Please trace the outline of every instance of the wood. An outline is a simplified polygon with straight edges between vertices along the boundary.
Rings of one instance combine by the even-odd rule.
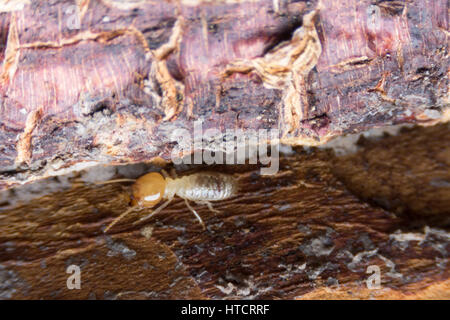
[[[113,164],[142,162],[160,158],[166,160],[180,143],[171,134],[182,127],[192,134],[195,120],[203,121],[203,129],[219,128],[218,139],[222,140],[226,129],[242,128],[246,137],[251,137],[251,129],[279,129],[282,142],[294,145],[319,145],[343,133],[363,131],[372,127],[401,123],[432,124],[449,120],[448,81],[448,0],[375,1],[365,0],[280,1],[276,0],[242,1],[126,1],[122,0],[82,1],[65,0],[47,1],[0,1],[0,93],[0,189],[58,174],[65,169],[73,170],[90,162]],[[180,156],[193,152],[182,150]]]
[[[443,124],[433,127],[404,129],[396,136],[360,139],[357,152],[337,157],[331,149],[297,148],[280,158],[280,172],[274,176],[260,176],[258,166],[218,166],[213,169],[234,174],[242,188],[238,196],[214,205],[221,213],[213,214],[205,207],[195,206],[208,228],[205,232],[180,199],[144,224],[132,225],[140,216],[137,212],[117,224],[108,235],[101,230],[128,207],[130,187],[127,183],[98,186],[86,182],[89,177],[82,174],[47,179],[41,182],[5,191],[1,194],[0,221],[0,298],[35,299],[154,299],[177,298],[203,299],[212,298],[242,299],[255,298],[308,299],[450,299],[448,257],[450,246],[449,219],[450,197],[449,180],[450,126]],[[81,290],[68,290],[66,268],[73,264],[81,266]],[[381,289],[369,290],[365,282],[370,275],[366,273],[369,265],[378,265],[381,271]],[[157,165],[118,167],[122,176],[132,178],[141,171],[157,170]],[[205,170],[203,166],[177,167],[179,175]],[[48,193],[45,189],[52,188],[54,192],[31,199],[32,191]]]

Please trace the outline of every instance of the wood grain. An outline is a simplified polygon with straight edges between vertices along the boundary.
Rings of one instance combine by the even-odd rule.
[[[22,194],[31,195],[31,191],[18,188],[3,192],[0,216],[0,297],[24,299],[50,298],[55,299],[160,299],[164,298],[233,299],[265,298],[274,299],[432,299],[450,299],[448,257],[450,248],[449,235],[449,165],[448,160],[450,129],[447,124],[432,127],[403,129],[397,136],[359,139],[358,152],[338,157],[330,150],[297,148],[281,157],[280,170],[275,176],[260,176],[258,166],[177,167],[178,174],[215,170],[235,175],[242,188],[237,197],[215,204],[221,213],[215,215],[202,206],[195,206],[208,228],[205,232],[180,199],[144,224],[132,225],[145,212],[133,214],[119,223],[106,235],[101,230],[118,215],[129,207],[129,188],[127,184],[97,186],[84,182],[81,176],[52,178],[35,188],[35,193],[55,183],[54,192],[32,199],[20,200]],[[81,290],[66,290],[66,267],[72,264],[80,265],[82,272]],[[381,289],[369,290],[366,285],[369,265],[378,265],[381,271]],[[158,170],[158,166],[143,166],[142,170]],[[122,166],[121,175],[132,177],[130,173]]]

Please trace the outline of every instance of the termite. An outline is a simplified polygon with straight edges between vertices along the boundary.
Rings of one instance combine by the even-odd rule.
[[[220,212],[212,207],[211,202],[224,200],[230,198],[236,194],[238,187],[236,180],[231,175],[227,174],[212,172],[201,172],[183,176],[179,178],[173,170],[171,178],[164,169],[160,173],[156,172],[150,172],[136,179],[119,179],[96,183],[101,184],[124,182],[135,182],[132,186],[132,206],[110,223],[104,231],[106,233],[110,229],[119,221],[136,208],[153,208],[163,200],[167,200],[152,212],[139,220],[135,224],[145,220],[158,213],[168,206],[175,196],[183,198],[189,210],[193,213],[205,230],[205,225],[203,221],[196,211],[190,206],[189,201],[201,204],[207,205],[212,212]]]

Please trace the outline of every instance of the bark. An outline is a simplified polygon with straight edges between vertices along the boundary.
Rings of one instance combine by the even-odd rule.
[[[107,179],[111,176],[133,177],[158,168],[157,164],[113,167],[53,178],[5,191],[1,194],[0,243],[0,298],[142,299],[185,298],[197,299],[210,298],[240,299],[245,298],[320,299],[324,298],[349,299],[409,299],[450,298],[448,258],[449,251],[450,163],[450,126],[443,124],[425,128],[403,128],[398,135],[367,138],[361,137],[356,145],[344,144],[347,148],[356,146],[355,152],[337,156],[331,149],[310,148],[286,150],[280,159],[280,170],[275,176],[260,176],[259,166],[217,166],[207,168],[234,174],[241,187],[240,195],[215,205],[221,212],[215,215],[202,206],[195,206],[207,225],[205,232],[180,199],[145,223],[133,224],[145,212],[137,212],[116,225],[108,235],[101,230],[118,215],[128,208],[130,187],[125,183],[99,186],[91,183],[97,179]],[[81,290],[68,290],[66,267],[74,264],[81,267]],[[379,266],[381,274],[381,288],[373,290],[367,288],[368,266]],[[176,168],[180,175],[205,170],[204,166],[181,166]],[[336,141],[334,151],[341,150]]]
[[[215,138],[223,140],[226,129],[242,128],[247,137],[252,137],[251,129],[279,129],[281,142],[294,145],[321,145],[332,137],[373,127],[401,123],[429,124],[448,120],[448,0],[381,1],[271,1],[184,1],[173,2],[100,0],[98,1],[0,1],[0,59],[2,63],[0,78],[1,103],[0,112],[0,188],[6,188],[59,173],[64,169],[90,163],[135,163],[160,158],[168,160],[173,150],[181,147],[179,157],[193,152],[171,135],[175,129],[186,129],[192,137],[195,120],[203,121],[203,129],[218,128]],[[215,151],[219,148],[214,142],[207,146]]]

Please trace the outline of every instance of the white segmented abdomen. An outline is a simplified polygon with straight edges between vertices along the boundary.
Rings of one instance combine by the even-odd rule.
[[[166,187],[166,194],[175,194],[179,197],[193,201],[220,201],[229,198],[235,194],[237,190],[237,184],[233,177],[229,175],[211,172],[203,172],[201,173],[196,173],[172,180],[170,180]]]

